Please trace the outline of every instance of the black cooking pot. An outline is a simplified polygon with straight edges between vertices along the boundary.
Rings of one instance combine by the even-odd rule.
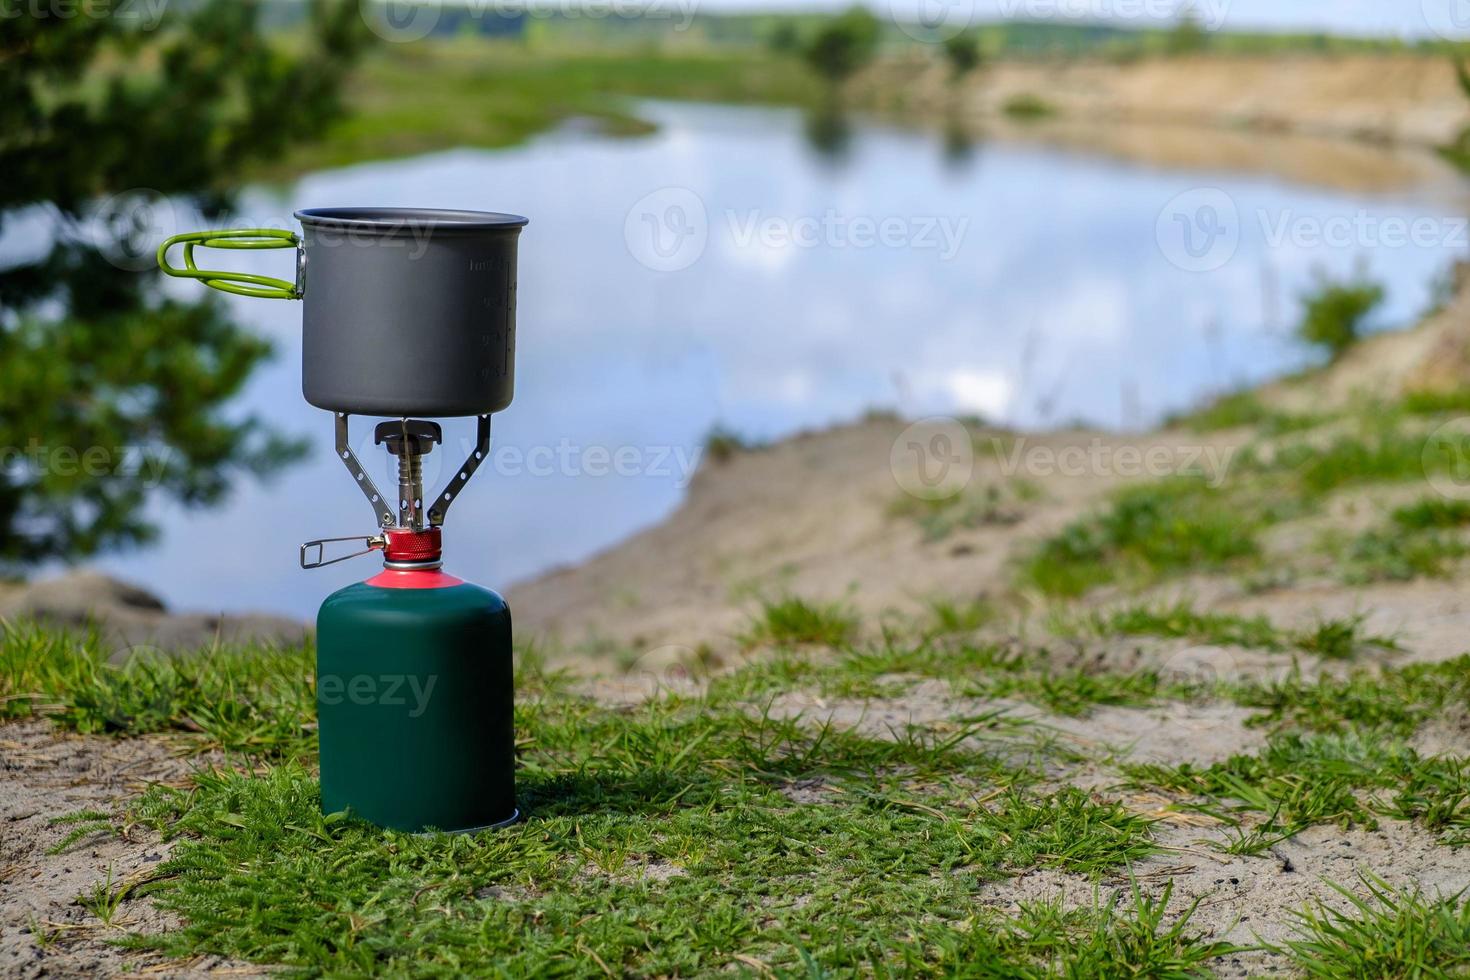
[[[487,414],[504,410],[513,398],[517,240],[526,218],[510,214],[453,210],[381,208],[319,208],[295,212],[304,234],[267,229],[247,229],[174,235],[159,248],[159,265],[166,272],[240,295],[304,300],[303,392],[307,401],[323,409],[357,415],[449,417]],[[298,248],[296,282],[251,274],[198,269],[192,256],[195,246],[233,249]],[[167,263],[167,251],[182,243],[184,268]]]

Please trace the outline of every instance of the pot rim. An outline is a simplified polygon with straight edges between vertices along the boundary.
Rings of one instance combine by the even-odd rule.
[[[428,233],[482,233],[500,231],[517,231],[528,223],[528,219],[519,215],[508,213],[452,209],[373,207],[327,207],[303,209],[294,213],[304,228],[321,228],[389,235],[401,234],[420,235]]]

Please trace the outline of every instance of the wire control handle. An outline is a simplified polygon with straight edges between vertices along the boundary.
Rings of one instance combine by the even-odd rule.
[[[352,536],[313,540],[300,545],[300,565],[302,569],[312,569],[322,567],[365,555],[385,547],[386,541],[383,535],[369,536]],[[364,549],[329,559],[325,557],[327,545],[343,542],[360,542],[366,546]],[[311,549],[316,549],[315,559],[309,560],[308,556]]]

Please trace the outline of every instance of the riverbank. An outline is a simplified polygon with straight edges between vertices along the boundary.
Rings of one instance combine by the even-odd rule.
[[[650,131],[651,126],[628,107],[629,98],[657,98],[747,104],[813,105],[821,93],[817,83],[796,60],[776,58],[759,51],[664,53],[630,50],[532,48],[516,43],[463,39],[377,46],[356,70],[345,96],[347,115],[312,144],[301,146],[253,176],[281,180],[318,170],[462,147],[491,148],[513,146],[575,118],[609,133],[633,136]]]
[[[1455,142],[1470,123],[1470,104],[1447,57],[1422,53],[1317,55],[1153,57],[1122,63],[1097,59],[999,61],[956,81],[936,50],[881,59],[846,86],[845,106],[895,121],[965,127],[976,136],[1071,145],[1147,163],[1269,173],[1330,186],[1374,190],[1444,179],[1452,169],[1432,152]],[[454,148],[509,146],[577,118],[609,132],[633,136],[650,131],[629,101],[640,98],[796,106],[831,112],[827,90],[796,57],[759,49],[619,50],[541,49],[507,42],[463,39],[375,48],[358,70],[347,96],[348,115],[319,140],[255,174],[264,179],[284,179],[314,170]]]
[[[1328,56],[1301,53],[1264,56],[1203,55],[1148,58],[1124,63],[1084,59],[998,62],[956,82],[947,64],[925,56],[881,61],[855,81],[852,92],[858,103],[893,112],[921,112],[936,118],[955,115],[977,119],[1069,118],[1090,123],[1165,125],[1326,138],[1433,149],[1454,142],[1470,123],[1470,100],[1459,85],[1453,63],[1447,57],[1418,54],[1359,54]]]
[[[1421,493],[1431,498],[1453,478],[1428,475],[1421,458],[1437,425],[1453,426],[1462,409],[1459,387],[1470,364],[1470,284],[1463,280],[1454,302],[1414,329],[1371,337],[1333,366],[1235,397],[1158,432],[1132,436],[1084,430],[1025,434],[952,421],[927,427],[884,416],[708,463],[695,477],[684,504],[666,522],[575,568],[554,572],[511,590],[519,624],[578,661],[610,649],[627,656],[686,660],[737,654],[765,606],[793,594],[848,608],[867,623],[925,615],[937,603],[1000,605],[1017,615],[1044,614],[1054,603],[1075,600],[1086,590],[1065,587],[1066,567],[1045,578],[1026,569],[1050,547],[1058,565],[1103,566],[1137,552],[1145,556],[1139,575],[1103,576],[1089,603],[1140,593],[1154,601],[1186,591],[1232,612],[1376,609],[1386,627],[1422,620],[1420,600],[1436,606],[1452,595],[1435,576],[1372,573],[1366,586],[1335,577],[1332,568],[1380,515]],[[1286,453],[1310,458],[1324,443],[1337,449],[1319,465],[1369,468],[1325,485],[1272,490],[1300,498],[1290,514],[1271,515],[1250,533],[1199,523],[1191,508],[1242,508],[1284,478],[1265,461]],[[970,474],[960,491],[935,501],[912,495],[904,448],[936,439],[965,440],[957,464]],[[1185,523],[1179,527],[1107,529],[1106,519],[1131,506]],[[1187,539],[1217,533],[1242,538],[1241,551],[1212,567],[1207,545]],[[1177,547],[1185,557],[1174,574],[1154,574],[1152,555]],[[1115,532],[1139,534],[1114,555],[1093,539]],[[1446,575],[1460,546],[1441,541]],[[1443,635],[1441,654],[1457,652],[1458,634]],[[1183,541],[1151,541],[1154,533],[1185,535]]]

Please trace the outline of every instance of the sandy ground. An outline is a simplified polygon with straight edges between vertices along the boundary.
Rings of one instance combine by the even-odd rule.
[[[0,726],[0,952],[0,976],[22,978],[78,978],[112,975],[123,970],[161,977],[263,976],[258,968],[209,959],[178,963],[145,954],[119,952],[111,942],[131,932],[156,933],[177,923],[146,900],[124,901],[112,923],[104,925],[76,899],[111,881],[114,888],[146,878],[167,855],[170,845],[135,827],[123,836],[97,834],[81,839],[59,854],[49,853],[66,839],[73,827],[53,822],[56,817],[87,811],[114,813],[150,783],[185,785],[190,772],[212,760],[180,758],[167,740],[143,738],[123,741],[65,734],[41,719]]]
[[[895,121],[947,128],[976,140],[996,139],[1072,149],[1175,170],[1267,175],[1342,190],[1380,192],[1407,189],[1456,201],[1465,197],[1457,171],[1434,151],[1455,141],[1470,124],[1470,106],[1447,59],[1414,55],[1153,58],[1122,65],[1098,61],[1011,61],[994,63],[955,83],[942,59],[920,56],[880,61],[852,81],[853,101]],[[1005,106],[1019,96],[1039,97],[1055,111],[1047,118],[1020,122],[1007,116]]]

